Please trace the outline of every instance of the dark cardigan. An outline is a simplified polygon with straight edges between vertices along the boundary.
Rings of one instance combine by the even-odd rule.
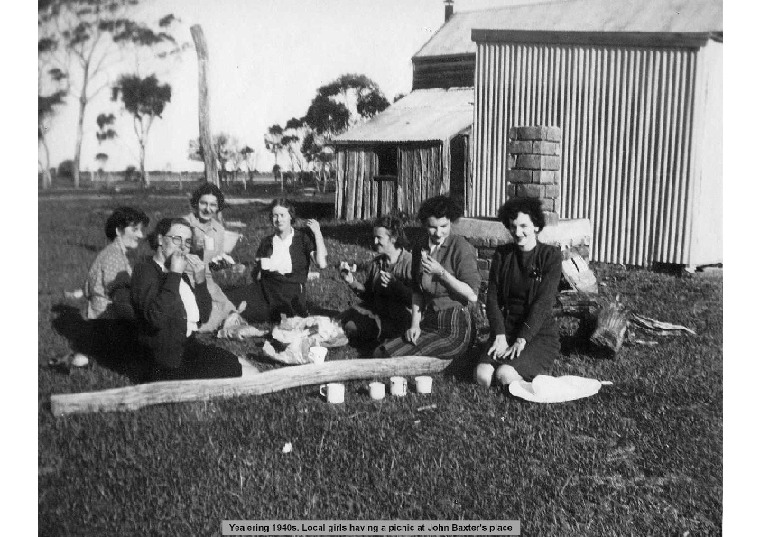
[[[137,265],[134,270],[131,282],[131,298],[137,319],[138,331],[138,339],[154,364],[164,368],[175,368],[182,365],[182,358],[187,337],[187,315],[179,291],[181,278],[191,285],[188,276],[169,272],[165,274],[155,260],[151,259]],[[189,287],[193,290],[200,315],[199,325],[209,320],[212,306],[212,300],[205,282]]]
[[[547,245],[539,242],[536,246],[536,250],[531,273],[531,283],[526,302],[527,316],[519,326],[517,333],[507,335],[526,339],[527,344],[546,325],[555,322],[551,311],[557,295],[561,274],[562,256],[558,247]],[[518,250],[517,245],[510,244],[497,247],[491,265],[486,307],[492,335],[506,334],[504,318],[506,305],[509,294],[509,271],[516,262],[515,256]]]

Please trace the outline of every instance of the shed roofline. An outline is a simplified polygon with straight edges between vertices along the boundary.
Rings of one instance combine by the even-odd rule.
[[[672,46],[695,48],[703,47],[711,38],[722,42],[722,32],[718,35],[712,32],[685,33],[661,32],[608,32],[552,31],[503,30],[493,29],[473,29],[471,34],[472,40],[477,43],[486,42],[561,44],[574,45],[628,45],[646,47],[674,47]]]

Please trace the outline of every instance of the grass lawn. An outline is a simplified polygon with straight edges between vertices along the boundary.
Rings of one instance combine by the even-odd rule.
[[[52,393],[88,391],[130,384],[126,377],[98,364],[66,374],[43,366],[68,350],[67,338],[83,303],[64,299],[63,291],[81,288],[90,263],[106,242],[102,227],[109,211],[120,204],[139,206],[149,214],[152,226],[161,217],[187,213],[186,199],[125,197],[114,199],[39,199],[39,328],[38,441],[39,529],[41,535],[216,535],[222,519],[520,519],[524,535],[720,535],[722,512],[722,277],[682,277],[620,267],[594,266],[604,294],[619,295],[636,313],[691,327],[697,336],[637,338],[657,341],[657,346],[628,346],[613,360],[599,358],[588,345],[572,337],[572,323],[563,322],[563,354],[551,373],[581,375],[614,382],[592,398],[559,405],[536,405],[476,387],[468,378],[435,375],[432,394],[373,402],[365,393],[367,381],[347,383],[346,404],[330,406],[319,397],[317,387],[304,387],[268,395],[205,403],[154,406],[130,413],[79,415],[55,419],[48,410]],[[340,311],[355,300],[337,276],[337,261],[364,263],[371,259],[369,225],[322,221],[331,266],[307,284],[307,297],[312,307]],[[225,218],[247,222],[244,240],[233,255],[242,261],[252,258],[260,237],[269,232],[261,204],[231,207]],[[263,353],[255,344],[225,343],[234,353],[246,353],[254,360]],[[324,206],[303,203],[304,216],[330,216]],[[332,351],[328,359],[355,358],[358,351],[350,347]],[[293,443],[292,453],[281,452],[286,442]],[[434,402],[436,409],[418,410]]]

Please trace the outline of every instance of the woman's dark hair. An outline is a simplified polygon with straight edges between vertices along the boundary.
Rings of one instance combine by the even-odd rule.
[[[159,221],[153,231],[148,236],[148,240],[149,244],[153,250],[157,250],[159,246],[158,239],[158,235],[164,236],[168,233],[172,226],[177,225],[183,225],[191,229],[192,229],[189,223],[183,218],[164,218]]]
[[[217,186],[208,182],[206,182],[196,188],[191,197],[190,204],[194,211],[198,211],[199,201],[202,196],[207,195],[213,195],[217,198],[218,208],[220,211],[226,208],[225,199],[223,194]]]
[[[409,248],[409,242],[405,234],[403,221],[401,219],[394,216],[383,216],[376,219],[373,224],[373,228],[382,227],[387,229],[390,236],[395,239],[395,244],[397,248]]]
[[[448,196],[442,195],[429,198],[422,202],[418,212],[418,220],[424,224],[427,219],[431,217],[438,218],[447,218],[452,222],[457,220],[463,215],[463,210],[460,203]]]
[[[268,209],[269,209],[270,217],[275,207],[283,207],[287,209],[291,217],[291,224],[294,224],[296,219],[296,211],[293,202],[285,198],[277,198],[273,200]]]
[[[534,225],[541,230],[545,227],[545,217],[542,210],[542,205],[540,200],[535,198],[514,198],[509,200],[501,206],[498,212],[498,218],[508,230],[511,222],[515,220],[520,212],[524,213],[530,217]]]
[[[149,224],[149,217],[141,210],[126,206],[117,208],[113,212],[108,218],[105,225],[105,234],[109,240],[114,240],[117,234],[117,230],[122,230],[127,227],[139,224],[146,226]]]

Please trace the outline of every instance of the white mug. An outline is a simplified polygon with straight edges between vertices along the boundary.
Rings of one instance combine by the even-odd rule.
[[[390,378],[391,386],[390,390],[392,395],[398,396],[402,396],[406,395],[407,389],[407,382],[405,378],[399,376],[395,376]]]
[[[344,401],[345,388],[343,384],[339,383],[331,383],[327,384],[320,385],[320,394],[326,398],[327,402],[334,404],[343,403]]]
[[[369,384],[369,393],[370,397],[374,400],[382,400],[385,396],[385,385],[380,382],[373,382]]]
[[[328,352],[328,348],[319,346],[313,346],[309,348],[308,358],[312,363],[319,364],[324,363],[326,356]]]
[[[432,377],[428,376],[416,376],[415,379],[415,384],[416,392],[422,394],[428,394],[432,392]]]

